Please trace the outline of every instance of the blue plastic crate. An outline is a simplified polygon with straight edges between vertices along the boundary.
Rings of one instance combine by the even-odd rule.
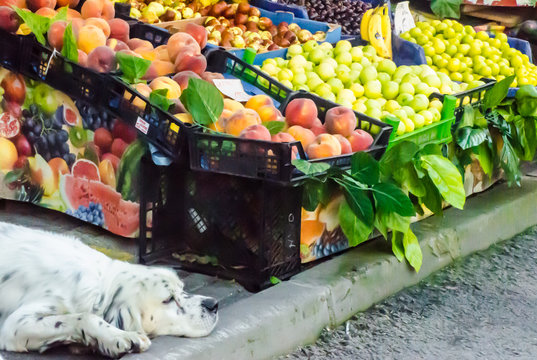
[[[290,12],[297,18],[309,19],[308,14],[304,7],[296,5],[291,4],[287,5],[279,3],[274,1],[268,0],[251,0],[250,4],[259,8],[273,12],[277,12],[281,11],[286,12]]]

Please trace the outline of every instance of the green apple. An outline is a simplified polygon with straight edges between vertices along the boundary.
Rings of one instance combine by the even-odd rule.
[[[324,96],[323,97],[328,100],[332,102],[336,102],[336,96],[335,94],[330,92],[331,93],[329,93]]]
[[[340,79],[336,78],[332,78],[328,80],[327,83],[331,88],[332,92],[336,93],[336,94],[340,91],[338,90],[344,89],[344,85],[342,81]]]
[[[307,83],[308,79],[305,73],[295,73],[293,78],[291,82],[296,86],[299,85],[304,85]]]
[[[394,74],[397,68],[396,64],[392,61],[388,59],[385,59],[381,60],[377,67],[377,71],[382,72],[384,72],[390,75]]]
[[[419,83],[415,88],[415,93],[419,94],[423,94],[427,96],[429,96],[432,92],[431,87],[430,87],[425,83]]]
[[[375,99],[377,100],[379,104],[381,109],[383,109],[383,108],[385,105],[387,101],[387,100],[381,97],[382,98]]]
[[[347,40],[341,40],[337,42],[334,51],[334,53],[336,56],[342,53],[350,53],[350,52],[352,48],[352,44]]]
[[[443,81],[441,81],[440,76],[441,75],[432,74],[427,76],[424,79],[424,81],[428,86],[433,87],[439,88],[442,85]],[[438,74],[442,74],[444,73],[440,73]]]
[[[358,62],[353,62],[350,67],[351,70],[355,70],[361,72],[363,68],[362,64]]]
[[[344,83],[348,83],[350,80],[350,70],[348,66],[341,64],[337,66],[335,72],[336,72],[336,76]]]
[[[348,52],[344,52],[339,54],[338,54],[335,59],[339,64],[343,64],[349,66],[352,64],[352,55]]]
[[[397,96],[396,100],[401,106],[409,105],[413,99],[413,97],[411,94],[405,93],[401,93]]]
[[[303,53],[303,49],[301,45],[297,44],[292,44],[294,45],[289,46],[287,52],[287,56],[285,56],[289,59],[294,57],[295,56]]]
[[[336,98],[336,102],[340,104],[345,106],[352,107],[352,105],[356,100],[356,98],[353,92],[349,89],[340,89],[337,94]]]
[[[356,98],[359,98],[363,96],[365,91],[364,87],[360,84],[358,83],[354,83],[350,86],[350,90],[353,91],[354,94]]]
[[[382,112],[380,109],[376,108],[368,108],[365,113],[366,115],[376,119],[380,119],[382,116]]]
[[[360,71],[354,70],[350,70],[348,74],[348,81],[346,82],[348,85],[348,87],[352,86],[352,84],[360,82],[359,81]],[[337,70],[336,71],[337,73]],[[339,78],[339,75],[338,76]]]
[[[289,66],[288,69],[292,71],[295,77],[298,74],[305,74],[305,68],[301,66],[296,66],[296,65],[294,66]]]
[[[379,80],[371,80],[367,82],[366,81],[364,88],[364,92],[366,97],[373,99],[380,98],[382,95],[382,86]]]
[[[392,77],[394,79],[402,79],[406,74],[411,73],[411,68],[408,66],[404,65],[397,68]]]
[[[394,99],[398,96],[399,92],[399,84],[393,81],[387,81],[386,83],[382,84],[382,94],[384,98],[389,100]]]
[[[401,106],[397,101],[393,100],[388,100],[384,106],[383,109],[389,112],[390,113],[394,113],[395,110],[401,109]]]
[[[282,58],[276,58],[275,60],[278,67],[283,68],[287,67],[288,61]]]
[[[333,49],[333,47],[331,43],[327,42],[324,42],[320,44],[319,47],[326,50],[327,51],[332,51]]]
[[[354,103],[353,104],[352,109],[356,111],[361,113],[365,113],[367,110],[367,108],[364,103],[357,101]]]
[[[370,81],[377,79],[377,75],[378,75],[377,71],[375,67],[371,65],[364,67],[360,74],[359,78],[361,83],[365,84]]]
[[[398,124],[398,127],[396,133],[398,135],[403,135],[406,131],[406,127],[404,122],[402,121],[401,120]]]
[[[313,62],[309,61],[308,60],[304,66],[305,70],[308,71],[312,71],[314,67],[315,64]]]
[[[383,109],[378,99],[366,99],[364,103],[365,105],[368,109],[373,108]]]
[[[315,78],[313,77],[309,79],[308,78],[306,85],[311,89],[315,89],[322,84],[324,84],[324,83],[319,77]]]
[[[321,61],[321,65],[323,63],[327,63],[331,65],[335,70],[339,65],[336,60],[332,58],[326,58]]]
[[[278,79],[280,82],[286,80],[290,81],[292,80],[294,75],[293,72],[289,69],[285,68],[280,70],[277,76],[278,76]]]
[[[399,93],[402,94],[407,94],[414,95],[415,93],[415,91],[414,86],[407,82],[402,81],[399,86]]]
[[[409,117],[415,114],[414,108],[413,110],[410,106],[402,106],[402,111],[403,109],[406,113],[408,117]]]
[[[306,65],[308,61],[306,59],[303,55],[298,54],[298,55],[293,56],[289,61],[289,68],[293,68],[295,67],[300,68],[304,68]],[[291,45],[294,46],[296,45]]]
[[[365,56],[369,58],[373,57],[377,55],[376,51],[374,47],[370,45],[365,45],[362,50],[364,55]]]
[[[319,47],[317,47],[311,52],[310,52],[308,60],[317,65],[318,64],[320,64],[322,60],[324,60],[327,56],[327,54],[325,50]]]
[[[310,40],[308,41],[302,45],[302,47],[304,52],[311,52],[319,46],[319,44],[314,40]]]
[[[362,47],[358,46],[354,46],[350,51],[350,53],[352,57],[352,61],[354,62],[358,62],[363,58],[363,54]]]
[[[276,65],[271,63],[266,63],[268,64],[264,64],[261,68],[262,71],[266,73],[270,76],[275,78],[280,70]]]
[[[277,63],[275,59],[274,58],[270,58],[265,60],[264,60],[262,64],[264,66],[268,64],[273,64],[271,65],[277,66]]]
[[[391,80],[391,79],[390,75],[384,72],[379,72],[377,76],[377,79],[383,84]]]
[[[309,71],[305,73],[308,79],[309,80],[313,78],[321,80],[320,79],[320,78],[318,74],[316,72],[312,71]]]
[[[423,110],[418,113],[424,118],[424,125],[430,125],[433,121],[433,114],[428,110]]]
[[[291,89],[293,88],[293,85],[291,81],[286,79],[287,80],[284,80],[280,81],[281,84]]]
[[[321,84],[314,89],[314,92],[318,95],[322,97],[326,97],[328,95],[326,94],[332,93],[332,90],[329,84],[324,83],[322,84]]]
[[[416,75],[412,73],[408,73],[402,78],[401,82],[411,84],[412,86],[416,86],[417,84],[421,82],[420,78]]]
[[[423,110],[426,110],[429,106],[429,102],[428,97],[422,94],[417,94],[411,102],[410,106],[417,112],[419,112]]]
[[[301,84],[301,85],[296,86],[294,90],[298,91],[299,90],[303,90],[309,92],[310,92],[310,88],[306,85],[305,84]]]
[[[424,126],[425,122],[425,120],[423,116],[419,114],[414,114],[409,118],[413,121],[415,129],[418,129]]]
[[[441,119],[441,115],[439,110],[435,108],[429,108],[428,110],[432,113],[433,117],[433,122],[436,122],[440,120]]]
[[[336,73],[335,74],[334,68],[331,64],[327,62],[323,62],[318,66],[317,71],[318,74],[323,81],[328,81],[330,78],[335,77]]]
[[[402,121],[404,119],[408,118],[408,116],[406,112],[402,109],[398,109],[394,111],[393,110],[393,115],[397,117],[398,118]]]
[[[370,66],[372,63],[368,58],[364,56],[360,61],[360,64],[364,67]]]

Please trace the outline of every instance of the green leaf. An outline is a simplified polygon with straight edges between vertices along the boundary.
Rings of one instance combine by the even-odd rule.
[[[388,239],[388,229],[386,225],[386,224],[383,223],[381,218],[380,216],[380,212],[377,211],[375,214],[374,222],[374,226],[382,235],[385,239]]]
[[[493,167],[493,163],[491,151],[487,143],[482,143],[477,147],[473,149],[475,155],[480,164],[481,168],[483,169],[484,173],[490,177],[492,175]]]
[[[383,211],[377,211],[378,218],[378,222],[382,224],[386,228],[405,233],[408,229],[410,225],[411,217],[402,216],[394,212],[387,213]]]
[[[455,136],[455,140],[458,145],[465,150],[478,145],[484,142],[488,137],[488,130],[480,128],[463,127],[458,129],[457,130]]]
[[[269,131],[271,135],[275,135],[282,131],[284,128],[286,123],[283,121],[266,121],[268,122],[263,122],[262,125],[266,127]]]
[[[423,258],[421,249],[417,238],[413,232],[409,229],[405,234],[402,241],[403,243],[405,256],[410,265],[414,268],[416,272],[419,272],[420,268],[422,264],[422,260]]]
[[[156,89],[158,90],[154,90],[150,93],[149,100],[151,104],[163,110],[164,111],[168,111],[168,110],[174,103],[172,100],[167,98],[168,89]]]
[[[387,150],[381,159],[379,164],[381,172],[384,176],[388,177],[395,171],[412,160],[419,149],[418,145],[412,142],[404,141],[399,143]]]
[[[443,213],[442,202],[442,197],[439,191],[432,181],[428,176],[423,179],[423,184],[426,190],[426,192],[424,196],[420,198],[423,203],[429,210],[435,214],[440,215]]]
[[[63,56],[72,61],[78,63],[78,55],[77,44],[76,39],[73,32],[71,23],[69,23],[66,28],[64,34],[63,42],[63,46],[61,52]]]
[[[313,163],[303,159],[295,159],[291,162],[297,169],[303,173],[308,176],[326,172],[330,168],[330,164],[326,163],[320,162]]]
[[[34,13],[28,11],[24,11],[14,6],[12,7],[22,20],[28,27],[33,34],[34,34],[36,38],[42,45],[46,46],[46,39],[44,34],[46,34],[50,26],[50,19],[46,17],[38,15]]]
[[[500,158],[500,165],[506,174],[508,186],[515,184],[520,186],[521,174],[519,167],[519,163],[520,161],[506,135],[502,136],[504,142],[503,147],[501,151]]]
[[[402,216],[414,216],[415,212],[412,203],[406,194],[401,189],[394,185],[389,183],[381,183],[373,185],[372,190],[375,201],[377,211],[381,211],[387,213],[394,212]]]
[[[483,100],[483,109],[493,109],[500,104],[507,95],[510,86],[515,79],[515,75],[511,75],[502,80],[498,82],[490,89],[486,91]]]
[[[406,190],[418,197],[422,197],[425,193],[425,189],[417,173],[413,163],[408,163],[397,170],[393,175],[395,181],[401,186],[403,190]]]
[[[329,202],[331,194],[331,189],[330,182],[326,181],[322,182],[314,178],[311,178],[306,180],[304,184],[303,194],[302,207],[308,211],[314,211],[320,203],[325,205]]]
[[[9,184],[14,182],[20,179],[24,176],[24,170],[22,169],[17,169],[10,171],[5,175],[3,181],[5,182],[3,183]]]
[[[464,205],[466,197],[461,175],[453,163],[446,158],[436,155],[424,155],[420,158],[422,166],[427,172],[429,176],[445,200],[453,206],[457,208],[462,209]]]
[[[457,128],[458,129],[465,127],[471,127],[474,125],[474,121],[475,115],[474,108],[470,105],[465,105],[463,108],[463,115],[460,123]]]
[[[400,263],[404,260],[404,253],[403,236],[404,232],[394,231],[392,235],[392,251]]]
[[[274,276],[271,276],[270,279],[270,283],[274,285],[281,283],[281,280],[278,278]]]
[[[374,213],[371,201],[364,190],[363,186],[352,178],[338,179],[337,178],[333,180],[342,187],[345,198],[349,206],[357,217],[368,226],[372,226],[374,219]]]
[[[379,164],[369,153],[361,152],[357,152],[352,155],[351,160],[351,174],[355,179],[364,184],[371,185],[378,183],[380,174]]]
[[[536,130],[536,124],[534,119],[520,116],[515,116],[513,122],[516,128],[517,132],[517,139],[520,146],[520,157],[522,160],[531,161],[534,157],[537,145]]]
[[[67,19],[67,11],[69,7],[68,6],[64,6],[59,9],[55,15],[50,21],[50,25],[51,24],[59,20],[63,20],[66,21]]]
[[[191,113],[193,118],[196,123],[207,126],[217,121],[223,111],[224,105],[222,96],[216,87],[212,84],[202,79],[190,78],[188,83],[188,87],[184,90],[180,97],[181,102],[186,108],[189,113]]]
[[[116,53],[116,58],[118,62],[120,71],[122,72],[122,79],[130,84],[134,84],[140,82],[142,77],[145,75],[151,64],[151,61],[145,59],[119,52]]]
[[[460,7],[462,3],[462,0],[431,0],[431,9],[434,14],[441,18],[453,18],[460,19]]]
[[[348,238],[349,246],[351,247],[355,246],[367,240],[372,231],[372,226],[366,224],[359,219],[351,209],[346,201],[343,201],[339,208],[338,215],[341,228],[344,234]]]
[[[534,86],[530,85],[524,85],[520,87],[515,96],[516,101],[517,109],[520,115],[525,116],[537,116],[537,90]]]

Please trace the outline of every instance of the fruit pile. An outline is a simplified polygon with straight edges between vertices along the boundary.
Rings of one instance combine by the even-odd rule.
[[[305,29],[301,29],[298,24],[282,22],[278,24],[274,24],[270,18],[261,16],[259,9],[250,5],[246,2],[242,2],[238,4],[228,4],[224,1],[221,1],[212,6],[209,12],[209,17],[205,20],[205,25],[208,32],[208,42],[218,46],[240,48],[250,47],[254,49],[258,52],[263,52],[288,47],[292,44],[299,44],[311,40],[323,41],[326,37],[326,32],[319,31],[314,34]]]
[[[285,108],[285,118],[274,105],[271,98],[265,95],[256,95],[248,100],[244,106],[239,102],[228,99],[224,99],[224,110],[220,118],[213,126],[214,130],[242,138],[278,142],[290,142],[299,141],[309,159],[314,159],[338,156],[368,149],[373,142],[372,136],[365,131],[357,128],[357,118],[351,109],[341,106],[335,107],[327,111],[324,123],[318,118],[318,112],[316,104],[310,99],[301,98],[292,100]],[[272,135],[266,126],[267,122],[282,122],[282,130]]]
[[[335,47],[328,43],[319,44],[314,41],[308,42],[302,46],[292,46],[288,49],[287,58],[266,59],[260,69],[269,75],[277,79],[284,85],[292,89],[310,91],[324,98],[363,113],[379,120],[386,114],[395,114],[401,121],[396,133],[400,135],[440,120],[441,102],[436,99],[429,102],[429,95],[434,92],[448,94],[459,91],[464,87],[451,81],[447,75],[441,72],[436,72],[428,65],[397,67],[393,61],[379,57],[372,46],[352,46],[350,42],[344,40],[338,42]]]
[[[360,23],[364,13],[371,8],[371,4],[357,0],[279,0],[278,2],[285,4],[292,4],[302,6],[306,9],[309,19],[317,21],[337,24],[341,25],[343,34],[360,34]]]
[[[427,63],[437,70],[448,75],[454,81],[469,83],[482,77],[493,78],[499,81],[506,77],[515,74],[516,78],[513,83],[513,87],[524,85],[537,85],[537,67],[529,61],[528,56],[509,46],[507,36],[503,33],[496,33],[493,37],[483,31],[477,32],[469,25],[465,26],[453,20],[446,19],[442,21],[436,20],[428,22],[418,22],[415,28],[400,35],[404,39],[423,46]]]
[[[130,16],[144,22],[152,24],[156,23],[179,20],[186,19],[196,18],[207,15],[207,6],[203,5],[207,1],[163,1],[159,2],[155,1],[147,1],[133,0],[129,2],[131,6]]]

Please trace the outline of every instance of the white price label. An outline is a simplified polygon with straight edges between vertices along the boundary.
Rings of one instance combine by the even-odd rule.
[[[144,120],[140,117],[139,116],[136,122],[135,127],[135,128],[147,135],[149,128],[149,123]]]
[[[225,95],[236,101],[243,102],[247,101],[252,97],[246,93],[240,80],[236,79],[213,79],[213,83],[218,89],[221,92]]]

